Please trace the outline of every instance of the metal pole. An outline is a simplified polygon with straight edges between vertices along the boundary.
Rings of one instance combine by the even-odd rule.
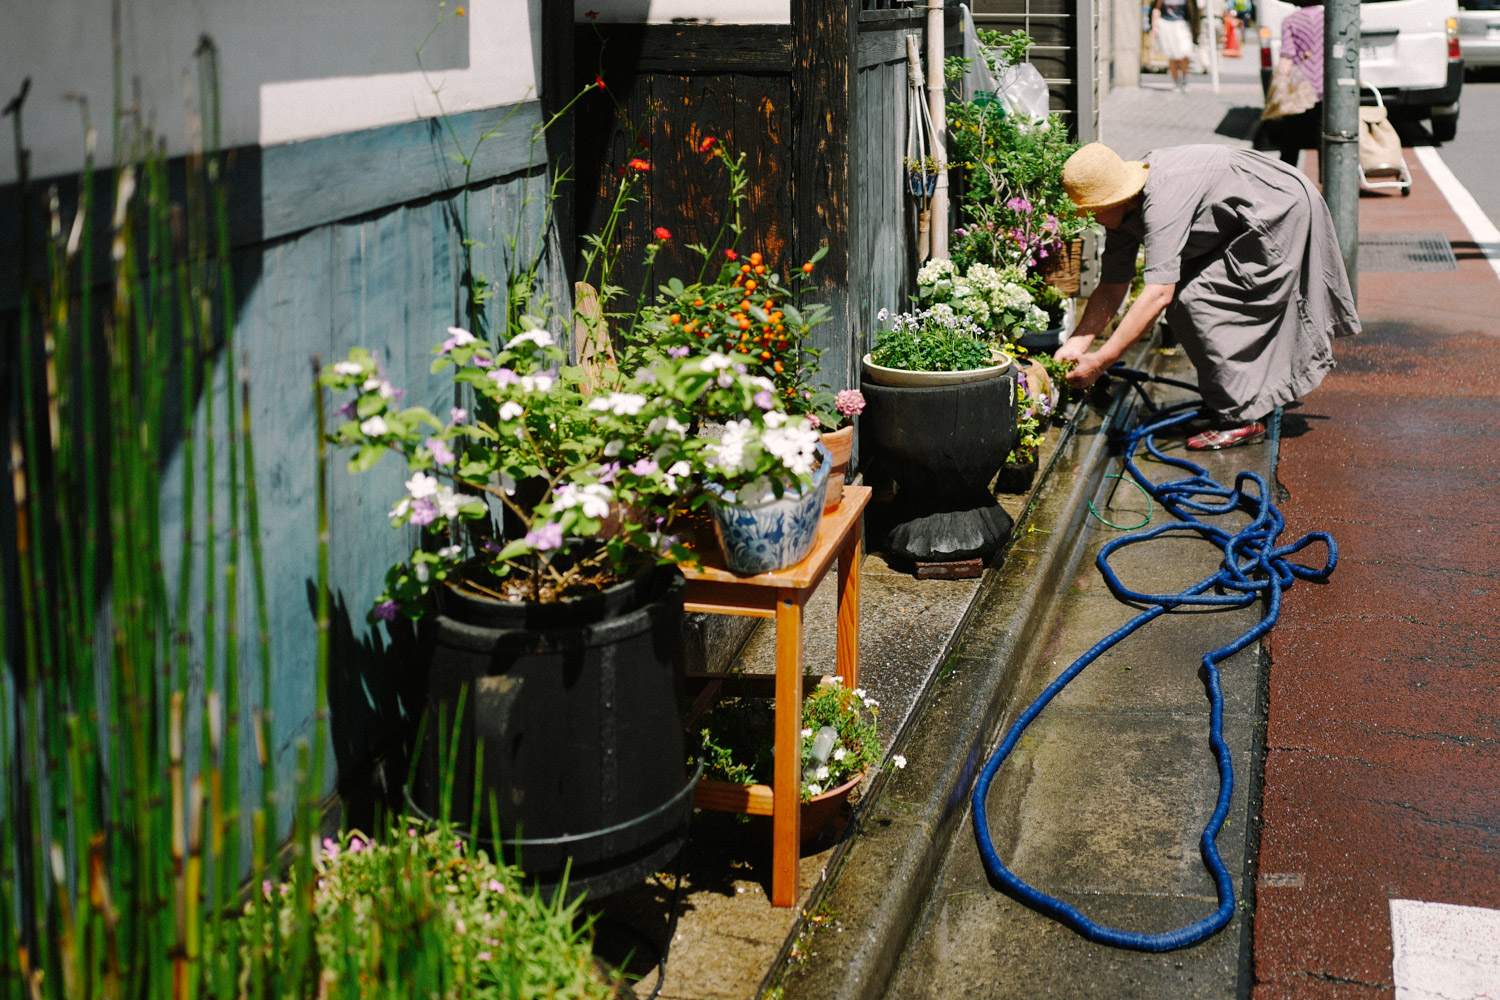
[[[1320,173],[1325,198],[1331,214],[1352,293],[1357,295],[1359,166],[1358,162],[1360,25],[1358,0],[1324,0],[1324,97]]]
[[[929,111],[932,120],[934,148],[932,154],[939,162],[946,163],[946,132],[944,68],[945,56],[944,0],[928,0],[927,33],[927,84]],[[948,258],[949,211],[948,204],[948,176],[946,170],[939,170],[937,177],[936,189],[930,201],[930,239],[931,257],[937,259]]]

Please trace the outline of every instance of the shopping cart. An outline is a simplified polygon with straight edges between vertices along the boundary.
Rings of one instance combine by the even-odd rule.
[[[1362,189],[1373,190],[1399,188],[1403,197],[1410,194],[1412,177],[1403,155],[1400,138],[1391,122],[1379,90],[1371,85],[1365,84],[1362,88],[1374,95],[1374,104],[1359,106],[1360,124],[1359,152],[1360,184]]]

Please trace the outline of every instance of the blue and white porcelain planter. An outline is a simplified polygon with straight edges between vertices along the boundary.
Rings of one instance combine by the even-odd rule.
[[[803,490],[787,490],[780,499],[770,499],[755,505],[739,504],[732,493],[711,497],[710,508],[727,568],[734,573],[755,574],[774,571],[794,565],[808,555],[816,541],[832,459],[825,446],[818,444],[819,462],[810,485]]]

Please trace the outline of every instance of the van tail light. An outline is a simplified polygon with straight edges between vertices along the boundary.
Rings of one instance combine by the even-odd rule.
[[[1447,42],[1447,54],[1449,60],[1457,60],[1462,58],[1459,36],[1458,21],[1456,17],[1448,17],[1445,22]]]
[[[1260,62],[1261,69],[1268,70],[1272,68],[1271,55],[1271,30],[1266,27],[1259,28]],[[1456,44],[1454,36],[1450,36],[1450,54]],[[1456,19],[1449,19],[1454,21],[1456,27]]]

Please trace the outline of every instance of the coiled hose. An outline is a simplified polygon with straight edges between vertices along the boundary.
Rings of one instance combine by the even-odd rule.
[[[1147,607],[1078,657],[1014,722],[978,777],[971,800],[979,850],[989,874],[1014,895],[1093,941],[1132,950],[1163,952],[1195,944],[1222,929],[1233,917],[1235,902],[1231,877],[1220,857],[1215,840],[1228,812],[1234,782],[1231,755],[1222,735],[1223,700],[1217,664],[1260,639],[1278,620],[1283,591],[1298,578],[1323,582],[1337,565],[1337,544],[1327,532],[1311,532],[1289,545],[1277,546],[1285,521],[1269,496],[1265,480],[1252,472],[1239,472],[1231,489],[1218,483],[1194,462],[1161,452],[1153,435],[1198,416],[1200,399],[1161,408],[1152,406],[1141,385],[1153,381],[1197,391],[1195,386],[1115,365],[1108,374],[1129,381],[1151,410],[1123,439],[1123,460],[1130,477],[1178,520],[1117,538],[1103,546],[1096,560],[1110,590],[1120,601]],[[1260,621],[1228,644],[1205,654],[1202,661],[1211,702],[1210,741],[1217,760],[1220,782],[1217,804],[1201,836],[1201,852],[1215,883],[1219,906],[1210,916],[1175,930],[1154,934],[1134,933],[1097,924],[1072,906],[1029,885],[1004,866],[989,835],[986,800],[993,778],[1028,726],[1070,681],[1103,653],[1141,627],[1176,608],[1189,605],[1242,608],[1264,597],[1267,610]],[[1177,594],[1141,594],[1124,587],[1109,563],[1114,552],[1172,533],[1195,534],[1213,542],[1224,553],[1220,569]],[[1135,452],[1141,444],[1156,461],[1185,470],[1186,476],[1156,485],[1135,466]],[[1251,523],[1233,533],[1196,519],[1195,514],[1224,515],[1239,510],[1249,514]],[[1289,557],[1319,541],[1327,547],[1327,560],[1319,570],[1292,561]]]

